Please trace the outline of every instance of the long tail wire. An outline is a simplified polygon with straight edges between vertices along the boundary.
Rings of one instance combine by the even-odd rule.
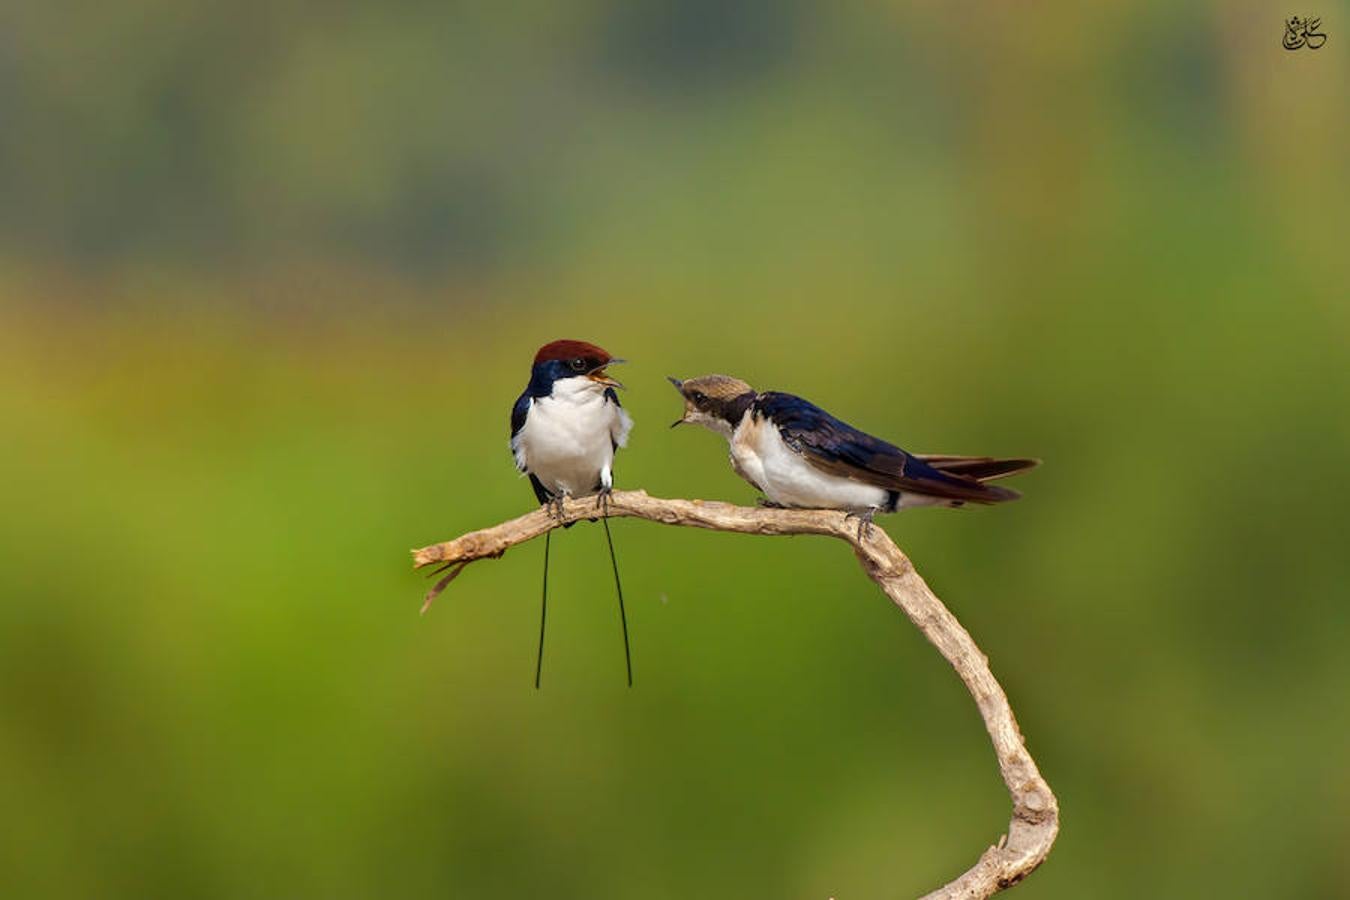
[[[546,620],[548,577],[549,555],[552,530],[546,532],[541,602],[540,632],[539,636],[535,683],[536,690],[540,689]]]
[[[627,684],[631,689],[633,682],[630,647],[623,592],[611,534],[608,522],[608,510],[606,509],[601,519],[605,532],[614,575],[623,635],[627,676]]]
[[[601,518],[605,533],[616,587],[624,644],[627,681],[629,688],[633,685],[630,642],[626,618],[626,611],[622,587],[611,531],[609,527],[607,509]],[[539,689],[541,685],[542,663],[546,628],[548,573],[551,538],[552,531],[546,532],[541,600],[540,631],[537,654],[535,688]]]

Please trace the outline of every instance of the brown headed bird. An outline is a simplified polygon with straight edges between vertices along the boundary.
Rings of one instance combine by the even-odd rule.
[[[889,513],[916,506],[959,507],[968,503],[994,504],[1019,498],[1017,491],[986,483],[1039,465],[1036,459],[913,454],[851,426],[801,397],[781,392],[757,392],[743,381],[724,375],[710,375],[687,380],[669,379],[685,400],[684,415],[674,424],[701,424],[729,440],[731,465],[740,476],[762,491],[771,506],[842,510],[860,518],[860,535],[878,512]]]

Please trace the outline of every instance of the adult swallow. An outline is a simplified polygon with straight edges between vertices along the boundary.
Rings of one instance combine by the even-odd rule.
[[[602,515],[614,575],[623,630],[628,682],[632,686],[632,670],[622,590],[607,519],[607,501],[613,485],[613,459],[618,448],[625,445],[633,422],[620,403],[616,390],[623,386],[606,373],[606,367],[623,362],[592,343],[560,339],[542,346],[535,355],[529,382],[513,407],[511,415],[511,448],[517,468],[528,476],[538,501],[560,515],[565,497],[594,494]],[[547,597],[548,557],[552,531],[546,534],[540,634],[535,686],[540,684]]]
[[[801,397],[782,392],[757,392],[743,381],[722,374],[684,380],[668,378],[685,400],[684,415],[672,425],[699,423],[729,440],[731,464],[738,475],[762,491],[770,504],[783,507],[839,509],[859,518],[860,536],[876,513],[921,506],[959,507],[967,503],[993,504],[1018,499],[1017,491],[985,483],[1038,466],[1037,459],[913,454],[851,426]]]

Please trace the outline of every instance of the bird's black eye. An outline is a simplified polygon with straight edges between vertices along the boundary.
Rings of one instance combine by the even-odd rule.
[[[696,404],[703,404],[708,398],[700,391],[693,391],[692,398]]]
[[[587,367],[586,361],[582,358],[575,358],[570,361],[568,365],[574,372],[582,372],[586,371]]]

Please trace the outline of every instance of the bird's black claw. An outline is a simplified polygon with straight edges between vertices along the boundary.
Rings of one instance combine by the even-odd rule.
[[[774,509],[782,509],[787,508],[783,505],[763,497],[762,497],[757,500],[757,505],[759,508]]]
[[[873,521],[876,511],[875,509],[869,509],[862,513],[857,513],[850,511],[845,513],[845,520],[852,518],[858,518],[857,536],[860,541],[870,537]]]
[[[612,494],[612,487],[603,487],[597,492],[596,503],[596,507],[601,510],[605,516],[608,516],[610,498]]]
[[[545,501],[544,508],[553,519],[561,522],[564,518],[564,497],[560,493],[559,495],[551,496]]]

